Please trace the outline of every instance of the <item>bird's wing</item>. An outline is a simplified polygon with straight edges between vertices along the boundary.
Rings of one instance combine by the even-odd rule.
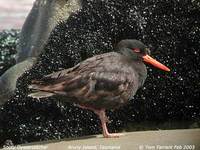
[[[121,55],[113,52],[95,56],[86,60],[72,68],[53,73],[45,77],[41,80],[34,83],[42,85],[40,87],[42,91],[50,91],[59,94],[63,94],[70,97],[75,97],[84,101],[94,99],[98,99],[102,97],[109,97],[107,98],[113,97],[119,95],[123,93],[127,94],[131,91],[128,91],[129,87],[134,83],[134,73],[130,66],[126,66],[125,64],[122,64]],[[124,96],[127,98],[127,95]]]

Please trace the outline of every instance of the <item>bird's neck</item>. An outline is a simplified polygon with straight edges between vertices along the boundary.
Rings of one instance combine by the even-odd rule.
[[[119,53],[124,56],[125,61],[129,63],[136,72],[138,75],[138,83],[139,87],[143,86],[145,80],[147,76],[147,70],[145,65],[142,60],[137,57],[136,55],[132,54],[132,52],[133,51],[129,50],[125,49],[127,50],[120,50]]]
[[[147,74],[147,70],[145,64],[141,61],[133,61],[132,65],[134,69],[137,73],[138,75],[138,83],[139,87],[142,87],[144,83],[145,79],[146,81]]]

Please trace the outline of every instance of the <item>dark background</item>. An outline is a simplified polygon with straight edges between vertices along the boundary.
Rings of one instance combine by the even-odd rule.
[[[138,130],[161,129],[188,128],[196,128],[200,127],[200,99],[199,95],[200,91],[200,66],[199,53],[200,47],[200,3],[197,1],[153,0],[149,1],[131,0],[111,0],[107,2],[102,0],[87,0],[83,2],[83,9],[70,17],[67,21],[59,24],[53,31],[44,49],[44,52],[40,55],[36,64],[32,69],[27,72],[18,80],[17,89],[14,97],[0,108],[0,143],[3,144],[7,140],[12,140],[13,144],[50,139],[58,139],[66,137],[73,137],[101,133],[100,121],[92,112],[75,107],[71,104],[66,103],[62,103],[57,99],[50,98],[41,100],[32,99],[27,97],[27,86],[32,79],[41,78],[42,76],[61,69],[70,67],[87,58],[97,54],[114,50],[116,43],[122,39],[129,38],[134,38],[140,40],[151,48],[152,56],[172,69],[169,74],[148,66],[148,77],[143,88],[141,88],[127,106],[113,111],[106,111],[111,122],[108,126],[109,130],[113,132],[124,130],[129,131]],[[0,34],[1,65],[1,74],[14,63],[14,59],[10,56],[15,52],[19,32],[13,31],[9,32],[7,31]],[[10,35],[13,39],[10,43]]]

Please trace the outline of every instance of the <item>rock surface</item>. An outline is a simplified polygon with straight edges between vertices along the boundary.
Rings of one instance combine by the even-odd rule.
[[[26,20],[22,28],[20,39],[18,47],[17,59],[17,62],[21,62],[29,57],[36,57],[40,54],[43,49],[45,43],[46,43],[51,32],[54,27],[65,20],[73,13],[74,13],[81,8],[81,4],[80,0],[35,0],[33,7],[30,12],[26,19]]]
[[[182,149],[180,150],[193,148],[194,150],[198,150],[200,147],[200,129],[192,129],[188,130],[169,130],[151,131],[137,132],[133,132],[123,133],[126,135],[119,138],[106,139],[101,136],[103,135],[93,136],[82,137],[75,139],[65,139],[56,141],[47,141],[36,143],[31,143],[23,146],[43,146],[49,150],[53,150],[57,149],[62,150],[88,150],[86,149],[95,150],[147,150],[151,149],[152,150],[171,150]]]

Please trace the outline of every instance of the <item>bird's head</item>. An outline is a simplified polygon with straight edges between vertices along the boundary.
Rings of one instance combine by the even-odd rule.
[[[124,55],[134,60],[143,61],[156,67],[162,70],[166,71],[170,71],[170,69],[156,60],[149,56],[150,54],[150,49],[145,46],[142,42],[134,39],[125,39],[127,40],[122,40],[117,44],[116,49],[117,50],[121,52]]]

